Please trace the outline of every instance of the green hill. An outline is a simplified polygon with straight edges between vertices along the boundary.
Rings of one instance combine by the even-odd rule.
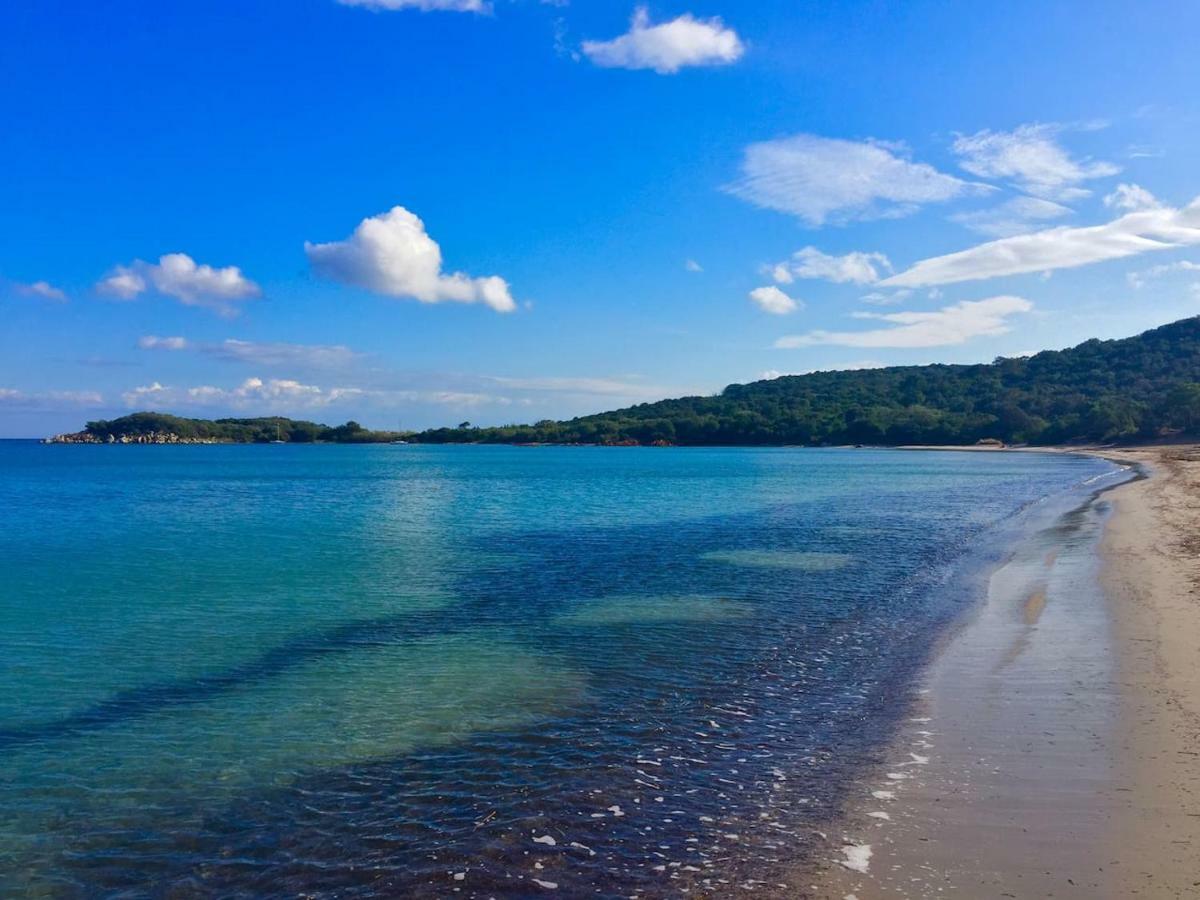
[[[1027,358],[1000,358],[990,364],[905,366],[866,370],[821,372],[730,386],[716,396],[666,400],[563,421],[489,428],[432,429],[415,437],[422,442],[665,444],[691,445],[972,444],[985,439],[1034,444],[1147,439],[1172,434],[1200,434],[1200,316],[1179,321],[1130,338],[1104,341],[1094,339],[1067,350],[1042,352]]]
[[[59,435],[49,440],[55,443],[264,443],[278,440],[291,443],[331,442],[336,443],[371,443],[386,442],[410,436],[406,433],[371,431],[352,421],[340,426],[333,426],[281,417],[227,418],[212,420],[185,418],[159,412],[137,412],[117,419],[88,422],[84,430],[74,434]]]

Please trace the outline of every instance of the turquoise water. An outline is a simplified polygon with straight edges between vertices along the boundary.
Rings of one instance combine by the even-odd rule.
[[[540,890],[622,896],[777,877],[807,851],[810,831],[836,812],[842,786],[884,741],[932,638],[973,599],[970,574],[997,557],[1030,511],[1082,497],[1113,465],[1071,456],[851,450],[331,446],[101,447],[0,443],[0,895],[159,895],[518,896]]]

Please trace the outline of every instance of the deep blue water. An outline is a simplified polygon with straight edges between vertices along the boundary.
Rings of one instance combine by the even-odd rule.
[[[479,896],[671,894],[689,886],[717,893],[749,879],[784,885],[840,804],[848,780],[876,754],[907,702],[909,681],[936,637],[978,594],[970,573],[998,558],[1030,509],[1069,502],[1113,466],[1093,459],[1048,455],[841,450],[344,446],[90,447],[0,441],[0,895],[99,896]]]

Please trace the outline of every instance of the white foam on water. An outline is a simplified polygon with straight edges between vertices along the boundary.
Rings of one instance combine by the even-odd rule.
[[[841,849],[845,858],[840,862],[844,867],[853,871],[864,874],[868,872],[870,859],[872,855],[871,845],[864,844],[860,845],[848,844]]]
[[[875,790],[870,793],[875,799],[884,800],[895,800],[895,794],[893,791],[883,790]]]
[[[887,812],[881,811],[873,811],[866,814],[870,817],[886,821],[890,821],[891,817]]]
[[[533,838],[533,842],[550,846],[556,846],[557,842],[553,836],[549,835],[538,836]]]
[[[533,877],[532,882],[545,889],[552,890],[558,888],[558,883],[534,878]]]

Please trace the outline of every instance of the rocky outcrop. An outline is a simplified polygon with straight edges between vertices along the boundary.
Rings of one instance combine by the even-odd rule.
[[[43,443],[90,444],[213,444],[222,442],[212,438],[185,437],[169,432],[151,432],[139,434],[109,435],[99,436],[87,431],[62,434],[46,439]]]

